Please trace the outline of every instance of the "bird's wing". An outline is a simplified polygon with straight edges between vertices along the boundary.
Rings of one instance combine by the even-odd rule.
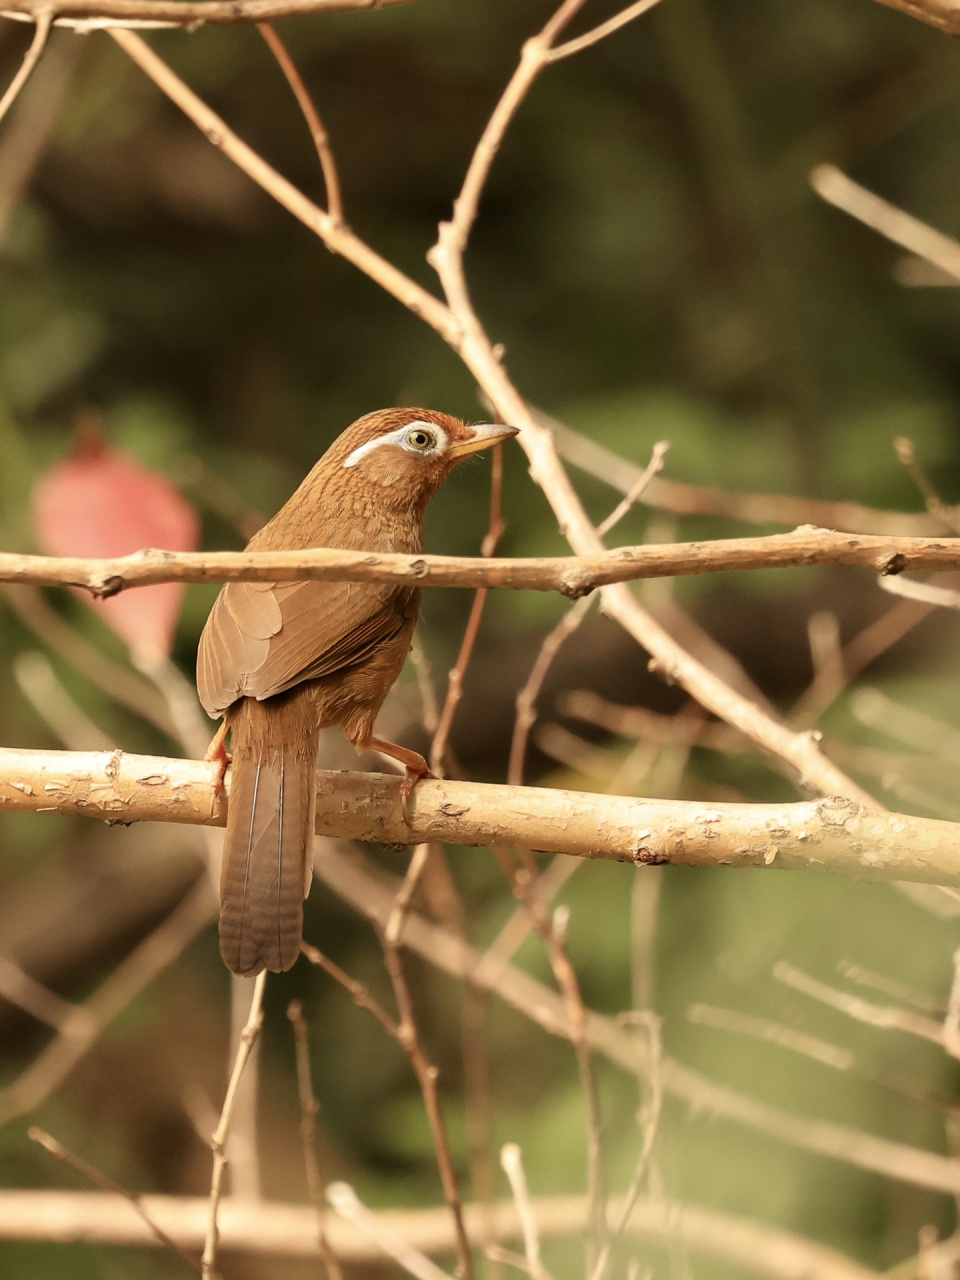
[[[205,625],[198,652],[198,691],[206,711],[216,717],[240,697],[269,698],[305,680],[319,678],[359,662],[373,650],[395,637],[418,608],[420,593],[417,589],[374,584],[303,581],[284,583],[228,583],[222,590]]]

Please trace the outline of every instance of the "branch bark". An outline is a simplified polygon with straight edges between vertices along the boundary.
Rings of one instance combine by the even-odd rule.
[[[717,804],[657,801],[568,791],[424,779],[414,791],[408,822],[402,818],[398,775],[318,771],[317,834],[394,845],[436,841],[465,846],[505,845],[643,865],[667,863],[698,866],[817,868],[862,877],[960,885],[960,825],[869,808],[839,797],[785,804]],[[216,826],[225,823],[226,799],[214,791],[217,763],[106,752],[46,752],[0,748],[0,812],[57,812],[97,817],[112,823],[163,821]]]
[[[681,1241],[696,1252],[723,1258],[756,1274],[789,1280],[878,1280],[879,1274],[825,1245],[756,1222],[692,1205],[673,1202],[639,1201],[626,1234],[668,1242]],[[157,1243],[135,1211],[118,1197],[96,1192],[38,1191],[4,1191],[0,1193],[0,1239],[96,1243],[148,1247]],[[221,1239],[224,1250],[262,1256],[317,1259],[315,1211],[305,1206],[224,1199],[221,1211]],[[382,1211],[376,1216],[424,1253],[444,1253],[452,1250],[452,1233],[446,1208]],[[143,1208],[175,1241],[188,1248],[201,1244],[206,1200],[188,1197],[142,1196]],[[565,1238],[582,1233],[586,1215],[585,1197],[535,1197],[531,1202],[542,1238]],[[384,1261],[376,1245],[348,1222],[334,1219],[327,1225],[331,1243],[343,1262]],[[512,1200],[494,1204],[498,1239],[520,1239],[521,1227]],[[480,1226],[478,1206],[466,1206],[468,1228],[476,1234]]]
[[[86,28],[115,26],[158,27],[195,27],[209,23],[256,23],[288,17],[366,9],[378,9],[411,2],[408,0],[48,0],[3,0],[0,16],[27,22],[38,22],[45,12],[52,16],[54,25]]]
[[[81,587],[102,598],[128,588],[166,582],[219,583],[231,581],[287,581],[297,579],[373,582],[415,581],[419,586],[555,591],[576,598],[598,587],[640,579],[762,569],[832,565],[860,566],[885,575],[913,571],[942,571],[960,568],[960,538],[904,537],[856,534],[803,526],[791,532],[762,537],[620,547],[613,550],[566,557],[501,558],[388,554],[320,548],[304,551],[178,553],[150,548],[122,557],[101,560],[0,553],[0,582],[22,585]]]

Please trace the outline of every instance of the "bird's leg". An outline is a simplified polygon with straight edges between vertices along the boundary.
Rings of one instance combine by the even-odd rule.
[[[415,784],[422,779],[434,777],[425,759],[419,753],[390,742],[369,736],[364,742],[356,744],[363,749],[372,749],[396,760],[405,766],[405,775],[400,789],[401,809],[404,822],[408,823],[409,813],[409,803]]]
[[[225,741],[229,727],[225,717],[218,728],[204,756],[204,761],[208,763],[218,763],[218,772],[214,785],[214,793],[217,798],[223,792],[226,770],[231,761],[231,757],[225,748]]]

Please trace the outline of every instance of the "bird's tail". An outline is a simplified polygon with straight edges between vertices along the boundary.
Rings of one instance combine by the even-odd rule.
[[[227,967],[237,975],[251,976],[263,970],[282,971],[289,969],[298,957],[302,933],[303,901],[309,888],[311,872],[310,851],[314,827],[318,730],[309,686],[300,686],[289,692],[261,702],[243,697],[227,714],[231,731],[233,763],[220,886],[220,950]]]

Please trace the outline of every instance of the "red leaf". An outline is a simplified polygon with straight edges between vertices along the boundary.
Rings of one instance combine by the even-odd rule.
[[[78,429],[73,456],[53,466],[38,483],[33,494],[34,527],[38,544],[46,554],[87,558],[115,557],[151,546],[180,552],[197,549],[200,522],[195,510],[163,475],[149,470],[125,454],[112,448],[97,428],[86,423]],[[183,584],[163,584],[128,590],[106,600],[95,600],[86,592],[79,592],[138,655],[148,659],[170,655],[184,591]]]

